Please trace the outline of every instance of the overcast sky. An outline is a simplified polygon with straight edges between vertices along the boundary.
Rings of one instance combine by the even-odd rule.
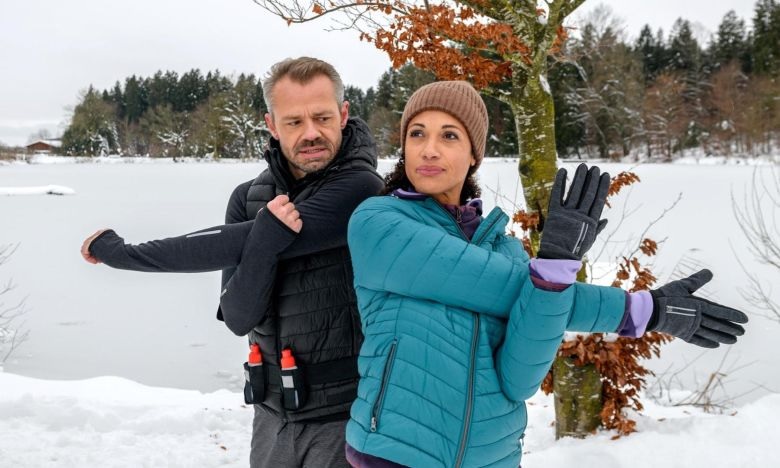
[[[281,20],[272,16],[249,0],[135,0],[122,2],[103,0],[3,0],[0,9],[0,142],[7,144],[24,144],[32,133],[44,127],[57,137],[69,119],[67,109],[76,103],[79,91],[92,84],[99,89],[105,89],[131,75],[149,76],[161,69],[182,73],[195,67],[204,71],[218,69],[225,74],[254,73],[261,76],[271,64],[287,57],[310,55],[329,61],[339,70],[345,82],[365,89],[376,84],[378,77],[391,65],[385,55],[366,43],[358,41],[356,32],[325,32],[328,20],[289,27]],[[741,0],[608,0],[601,2],[589,0],[577,11],[577,16],[585,15],[603,2],[625,23],[627,37],[634,38],[645,23],[668,32],[676,18],[682,17],[699,24],[698,33],[703,36],[714,31],[725,13],[732,8],[750,25],[754,2]]]

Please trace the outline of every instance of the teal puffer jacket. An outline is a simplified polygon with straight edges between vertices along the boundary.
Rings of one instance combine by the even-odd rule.
[[[527,417],[524,400],[535,393],[550,366],[566,329],[584,331],[615,331],[624,314],[625,296],[622,290],[576,283],[560,293],[536,288],[530,278],[529,259],[518,239],[503,234],[509,217],[496,208],[482,222],[469,243],[451,215],[433,199],[405,200],[389,196],[370,198],[359,206],[349,222],[348,239],[354,269],[356,290],[365,339],[357,362],[361,378],[347,429],[347,442],[356,450],[412,467],[518,467]]]

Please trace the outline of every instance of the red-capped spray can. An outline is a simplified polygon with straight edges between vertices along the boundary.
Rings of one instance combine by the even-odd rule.
[[[244,363],[245,385],[244,390],[245,404],[261,404],[265,395],[265,378],[262,359],[262,355],[258,343],[251,343],[248,361]]]
[[[287,348],[282,350],[282,354],[280,362],[280,371],[282,383],[283,403],[286,410],[296,410],[300,408],[305,404],[306,394],[304,385],[303,372],[297,365],[291,349]]]

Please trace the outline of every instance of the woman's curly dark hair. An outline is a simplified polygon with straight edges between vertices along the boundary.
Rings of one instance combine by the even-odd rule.
[[[413,188],[411,183],[406,175],[405,168],[405,158],[402,156],[396,164],[393,170],[385,176],[385,186],[381,193],[383,196],[391,193],[397,189],[403,189],[407,190]],[[468,170],[460,198],[460,204],[464,204],[469,200],[477,198],[481,195],[481,191],[479,187],[475,173],[477,169],[476,166],[470,166]]]

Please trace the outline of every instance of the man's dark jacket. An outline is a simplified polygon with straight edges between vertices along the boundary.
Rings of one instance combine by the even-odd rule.
[[[355,398],[358,377],[355,362],[362,340],[360,321],[352,285],[353,276],[346,238],[349,216],[363,200],[378,193],[383,184],[376,171],[376,145],[365,123],[358,119],[350,119],[343,133],[342,145],[333,161],[324,169],[298,180],[292,177],[277,141],[273,140],[265,155],[269,167],[254,180],[239,185],[230,197],[225,224],[181,236],[128,246],[114,231],[107,231],[92,242],[89,252],[110,267],[142,271],[191,272],[223,270],[223,285],[218,315],[236,335],[249,334],[249,340],[260,344],[264,364],[270,369],[278,367],[281,348],[291,348],[297,364],[309,373],[308,400],[301,409],[290,412],[282,408],[278,379],[268,382],[263,407],[281,418],[293,421],[346,419],[351,402]],[[278,194],[287,194],[300,213],[303,224],[301,232],[296,234],[263,207]]]
[[[250,219],[277,195],[287,194],[299,212],[304,226],[297,236],[287,228],[283,234],[279,229],[273,242],[254,241],[251,234],[245,245],[240,266],[223,271],[223,288],[219,314],[236,334],[249,333],[250,343],[259,343],[265,366],[278,366],[281,349],[291,348],[298,365],[313,370],[308,377],[323,377],[313,368],[317,366],[332,377],[307,386],[308,398],[304,408],[288,413],[282,408],[279,381],[272,378],[268,384],[263,406],[281,417],[292,421],[345,418],[356,394],[358,376],[355,362],[363,339],[353,286],[353,273],[346,238],[349,217],[359,203],[380,191],[383,184],[376,172],[376,146],[367,126],[359,119],[351,119],[344,130],[341,149],[332,163],[323,170],[298,180],[293,178],[276,140],[272,140],[270,150],[265,154],[269,167],[253,181],[239,185],[232,194],[226,214],[226,223],[236,223]],[[244,293],[248,290],[256,291],[258,296],[248,303]],[[278,254],[278,261],[270,257]]]

